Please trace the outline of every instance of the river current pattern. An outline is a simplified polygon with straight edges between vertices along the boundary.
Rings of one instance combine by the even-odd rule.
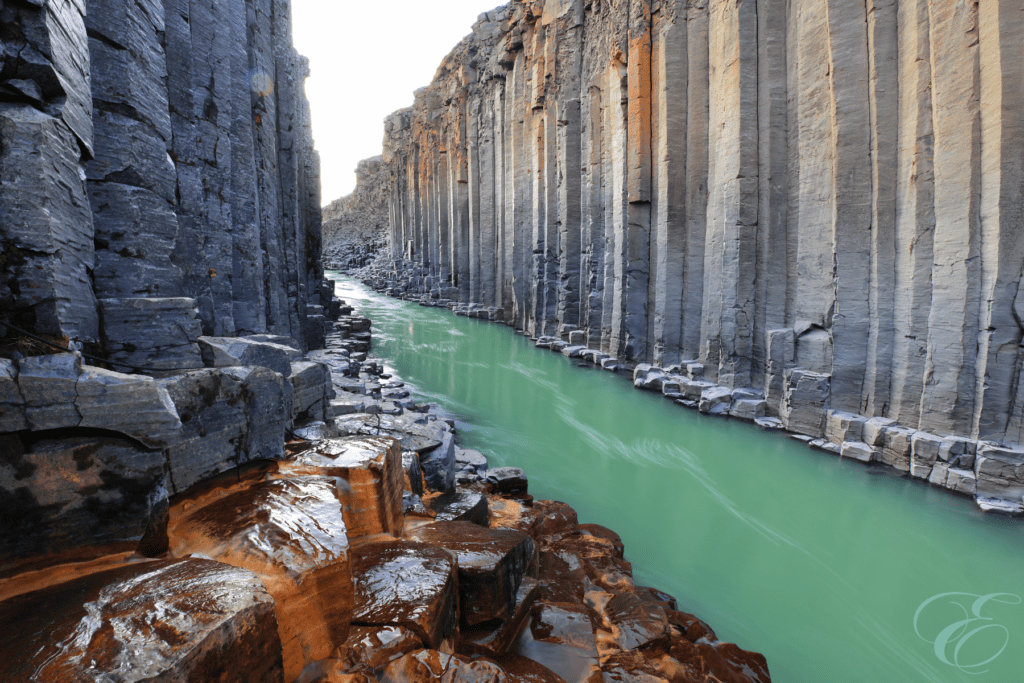
[[[602,524],[621,534],[638,584],[651,585],[677,596],[681,609],[706,620],[722,639],[765,655],[777,683],[945,683],[958,682],[1024,683],[1024,521],[982,514],[971,501],[921,482],[810,449],[780,433],[764,432],[750,424],[702,415],[649,392],[635,390],[627,378],[539,348],[511,328],[385,297],[348,278],[338,276],[337,295],[373,321],[373,357],[382,359],[422,397],[457,415],[461,446],[482,451],[494,466],[513,466],[525,469],[535,498],[563,500],[578,510],[580,521]]]

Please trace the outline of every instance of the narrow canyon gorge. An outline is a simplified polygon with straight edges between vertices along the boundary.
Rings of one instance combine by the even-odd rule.
[[[637,384],[708,412],[778,425],[842,456],[878,463],[977,499],[985,510],[1024,512],[1024,386],[1020,381],[1024,323],[1022,202],[1024,13],[1019,2],[954,3],[923,0],[739,0],[515,0],[480,17],[471,34],[452,50],[410,108],[396,112],[385,122],[384,161],[389,171],[390,255],[363,276],[382,291],[501,322],[595,362],[632,368]]]

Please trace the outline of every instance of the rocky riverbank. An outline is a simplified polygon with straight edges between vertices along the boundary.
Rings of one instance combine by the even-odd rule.
[[[323,262],[326,267],[340,270],[364,266],[373,260],[379,252],[387,248],[389,219],[387,208],[388,178],[389,173],[380,156],[360,161],[356,169],[357,183],[355,190],[349,195],[334,201],[322,210],[323,234]]]
[[[784,394],[776,398],[751,388],[731,388],[717,384],[706,377],[704,365],[695,358],[665,368],[643,363],[632,363],[585,345],[585,331],[569,326],[562,326],[556,335],[530,336],[537,346],[595,364],[609,371],[631,373],[635,388],[660,393],[677,404],[709,414],[752,422],[767,430],[784,430],[809,446],[837,456],[879,466],[974,499],[983,511],[1017,515],[1024,513],[1024,448],[1018,445],[952,436],[941,436],[907,427],[885,417],[868,418],[829,407],[826,376],[794,368],[784,372]],[[462,302],[454,289],[445,285],[418,264],[381,255],[374,263],[350,273],[380,293],[429,306],[450,309],[454,314],[509,324],[503,308]]]
[[[28,431],[0,436],[0,488],[4,493],[0,588],[0,624],[8,635],[0,652],[0,678],[6,681],[59,681],[113,677],[119,680],[166,679],[198,681],[396,683],[449,680],[567,683],[632,680],[769,682],[765,658],[718,640],[712,629],[659,590],[635,585],[622,542],[612,530],[580,522],[566,503],[533,500],[525,474],[516,468],[489,468],[485,455],[458,447],[453,421],[435,406],[417,403],[406,386],[370,357],[371,323],[337,300],[329,308],[338,316],[321,349],[304,354],[286,338],[200,339],[207,368],[156,379],[122,375],[84,365],[76,353],[27,358],[4,367],[20,390],[60,400],[62,391],[77,391],[74,409],[90,417],[90,396],[105,392],[125,398],[92,433],[78,424],[75,439],[33,438]],[[115,433],[117,413],[134,429],[142,412],[150,419],[132,434]],[[56,412],[29,406],[32,417]]]

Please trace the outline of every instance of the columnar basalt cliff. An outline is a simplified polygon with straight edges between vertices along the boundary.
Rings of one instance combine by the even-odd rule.
[[[671,379],[667,393],[704,405],[709,411],[778,415],[786,427],[863,460],[877,460],[1006,509],[1021,510],[1024,479],[1024,400],[1022,361],[1024,233],[1021,228],[1022,80],[1024,5],[1019,1],[964,4],[945,0],[739,0],[517,0],[486,14],[442,63],[433,82],[385,123],[384,158],[390,170],[391,255],[413,269],[405,291],[490,310],[489,315],[538,337],[553,336],[628,363]]]
[[[324,263],[328,268],[346,269],[365,265],[388,246],[389,218],[387,208],[389,181],[388,171],[381,156],[360,161],[356,169],[357,183],[355,190],[349,195],[336,200],[322,210]]]
[[[48,337],[75,339],[115,360],[148,367],[203,367],[196,337],[272,333],[312,342],[323,337],[323,271],[320,262],[319,159],[312,145],[309,110],[302,87],[309,65],[292,47],[290,3],[270,0],[190,2],[186,0],[20,0],[0,5],[0,302],[0,321]]]

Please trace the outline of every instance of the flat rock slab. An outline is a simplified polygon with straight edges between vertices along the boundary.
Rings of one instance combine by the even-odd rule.
[[[552,671],[539,663],[515,653],[507,653],[493,658],[510,677],[524,683],[565,683],[563,679]]]
[[[274,599],[283,650],[286,680],[294,680],[308,663],[327,658],[347,638],[354,602],[346,526],[335,493],[335,483],[330,477],[297,477],[243,483],[238,489],[226,492],[217,488],[190,499],[175,501],[169,531],[171,550],[178,556],[193,553],[256,572]]]
[[[442,493],[431,496],[427,496],[424,502],[438,521],[458,522],[470,522],[484,527],[488,526],[489,515],[487,498],[482,494],[466,490],[458,490],[448,493]]]
[[[136,563],[0,602],[0,627],[5,632],[4,656],[0,658],[0,680],[63,683],[70,681],[215,681],[219,683],[280,683],[282,679],[281,648],[272,600],[258,577],[247,571],[204,559]]]
[[[394,416],[375,416],[359,414],[335,419],[336,426],[341,434],[357,435],[390,436],[399,440],[404,451],[413,451],[422,454],[441,445],[448,430],[443,422],[429,420],[423,416],[408,415]]]
[[[427,646],[437,648],[454,635],[458,624],[458,581],[456,560],[453,554],[439,547],[406,540],[397,540],[362,544],[354,547],[352,568],[355,588],[355,608],[352,624],[366,626],[402,626],[416,633]]]
[[[0,498],[5,522],[0,527],[0,576],[55,563],[86,560],[107,554],[135,551],[151,526],[160,538],[149,538],[154,555],[166,550],[166,535],[160,530],[166,522],[167,504],[167,471],[165,455],[158,451],[146,451],[127,439],[85,436],[43,440],[26,447],[19,435],[0,435]]]
[[[503,529],[489,529],[467,522],[437,522],[416,528],[409,535],[410,539],[441,547],[456,555],[458,559],[459,591],[462,622],[469,626],[495,619],[509,619],[515,615],[516,596],[534,554],[534,543],[527,533]]]
[[[288,346],[241,337],[199,337],[198,342],[204,364],[209,367],[254,366],[265,367],[284,376],[291,376],[291,362],[302,355],[297,350]]]
[[[312,449],[300,454],[293,462],[281,464],[282,473],[319,474],[335,478],[349,539],[385,533],[400,537],[404,528],[403,497],[405,478],[401,449],[397,441],[389,437],[347,437],[318,442]]]

